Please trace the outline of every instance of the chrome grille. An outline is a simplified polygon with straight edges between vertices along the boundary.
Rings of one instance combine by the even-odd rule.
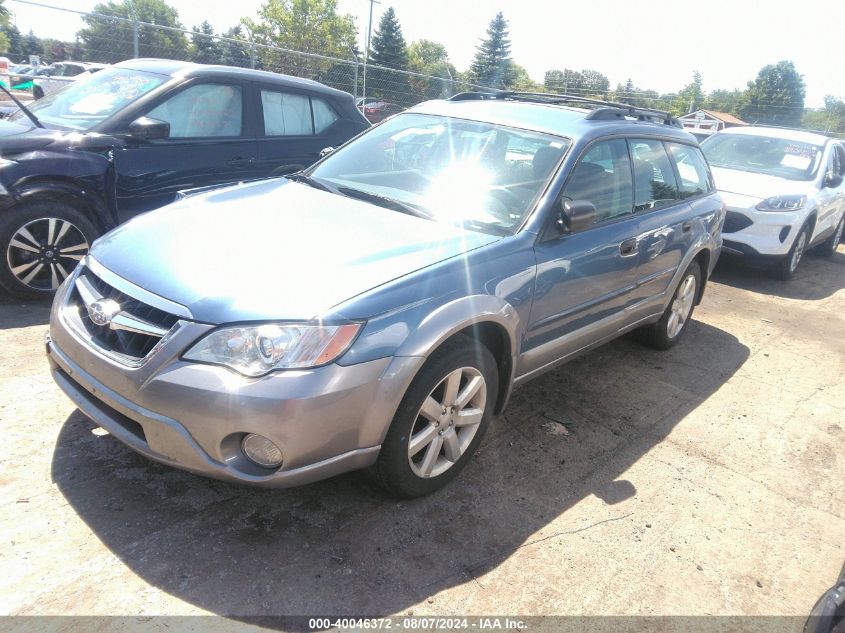
[[[77,323],[94,345],[117,360],[131,364],[139,364],[180,320],[178,316],[162,310],[124,293],[110,285],[87,268],[83,267],[75,279],[68,295],[67,305],[74,309]],[[115,302],[107,304],[115,306],[115,313],[108,316],[104,323],[98,324],[92,318],[92,314],[97,317],[97,307],[108,301]]]

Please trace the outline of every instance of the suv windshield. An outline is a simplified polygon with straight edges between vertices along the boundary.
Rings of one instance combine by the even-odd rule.
[[[129,104],[168,80],[167,76],[120,68],[108,68],[90,76],[74,82],[64,89],[34,102],[28,107],[43,124],[78,130],[89,130]],[[26,116],[19,111],[10,117],[11,121],[26,121]]]
[[[816,172],[821,158],[822,150],[821,146],[779,138],[740,134],[718,133],[701,143],[701,147],[711,166],[740,170],[779,177],[791,180],[811,180]]]
[[[571,143],[567,139],[493,124],[438,116],[408,113],[396,116],[331,155],[309,173],[314,179],[332,185],[335,190],[348,195],[354,190],[382,198],[398,202],[438,221],[459,225],[472,230],[501,234],[512,234],[521,224],[543,191],[551,175]]]

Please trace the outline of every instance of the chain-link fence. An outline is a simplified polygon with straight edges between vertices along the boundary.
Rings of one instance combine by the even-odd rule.
[[[24,89],[32,89],[32,79],[37,87],[48,83],[45,76],[58,84],[73,80],[64,73],[80,73],[79,67],[55,63],[70,60],[89,63],[110,64],[132,58],[161,58],[260,69],[314,80],[366,100],[381,100],[402,108],[430,99],[445,98],[459,92],[486,88],[453,78],[446,64],[442,65],[442,76],[387,68],[369,64],[351,49],[348,58],[291,50],[259,42],[242,26],[234,27],[226,36],[153,24],[135,19],[73,10],[27,0],[11,0],[11,5],[21,4],[36,7],[40,11],[80,17],[83,23],[76,41],[55,46],[53,53],[46,50],[42,60],[42,67],[54,61],[55,70],[38,68],[15,74]],[[6,51],[12,61],[27,64],[27,60]]]

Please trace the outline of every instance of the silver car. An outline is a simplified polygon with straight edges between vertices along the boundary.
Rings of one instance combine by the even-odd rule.
[[[47,349],[55,381],[86,415],[127,445],[152,459],[203,475],[265,486],[296,485],[364,467],[389,490],[400,496],[423,495],[444,485],[467,464],[495,414],[505,407],[513,387],[580,353],[634,329],[652,346],[666,350],[682,338],[720,252],[723,206],[695,140],[668,114],[562,96],[492,96],[471,94],[418,106],[365,132],[303,173],[195,195],[138,217],[99,239],[55,297]]]

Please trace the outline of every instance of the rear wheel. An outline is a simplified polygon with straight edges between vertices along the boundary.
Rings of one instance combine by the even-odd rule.
[[[56,201],[35,201],[14,207],[0,217],[0,246],[4,255],[0,268],[0,283],[8,291],[17,296],[30,298],[49,297],[70,274],[78,263],[87,253],[97,234],[95,227],[83,214],[69,205]]]
[[[809,227],[805,224],[798,233],[788,254],[780,259],[776,265],[775,272],[777,277],[783,280],[788,280],[792,278],[806,250],[809,238]]]
[[[693,261],[683,274],[671,302],[658,322],[643,328],[639,331],[640,339],[649,346],[661,350],[667,350],[676,344],[685,330],[691,318],[701,283],[702,276],[701,269],[697,261]]]
[[[490,423],[498,392],[498,374],[495,360],[487,348],[472,339],[463,336],[445,344],[428,360],[410,386],[399,407],[382,445],[377,463],[371,468],[370,473],[381,486],[394,495],[409,498],[426,495],[442,487],[457,476],[471,458]]]

